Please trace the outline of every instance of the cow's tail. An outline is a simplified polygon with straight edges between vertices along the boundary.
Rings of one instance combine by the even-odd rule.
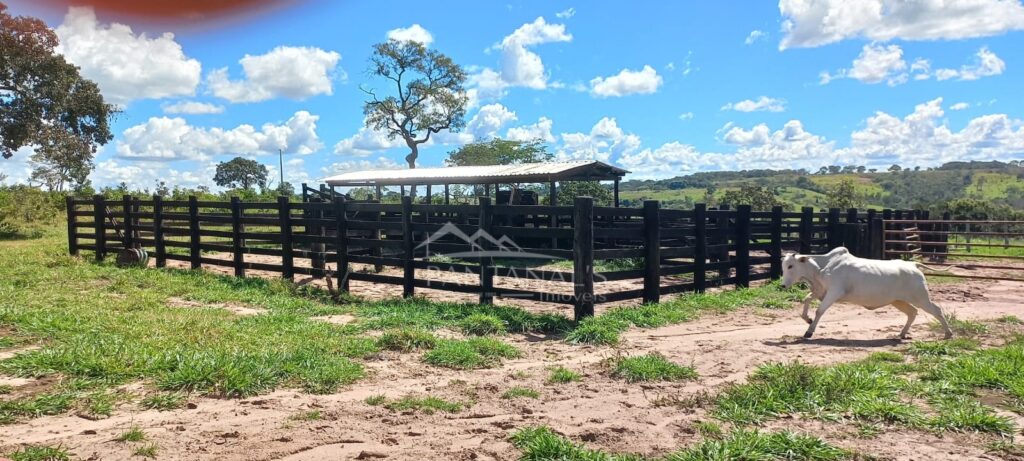
[[[954,273],[950,269],[954,267],[958,267],[960,266],[951,265],[944,269],[940,269],[924,264],[925,263],[915,261],[916,266],[920,268],[924,269],[933,273],[952,274]]]

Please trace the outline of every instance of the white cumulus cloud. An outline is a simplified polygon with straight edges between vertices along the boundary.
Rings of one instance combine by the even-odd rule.
[[[950,110],[955,111],[960,111],[968,109],[970,107],[968,103],[964,102],[961,102],[953,104],[949,107]]]
[[[161,105],[163,112],[169,114],[216,114],[223,113],[225,109],[224,106],[208,103],[193,101],[181,101],[174,103]]]
[[[957,69],[938,69],[935,73],[937,80],[946,80],[955,78],[959,80],[976,80],[985,77],[999,75],[1005,70],[1006,66],[1005,62],[994,53],[987,48],[983,47],[976,53],[974,63],[964,65]]]
[[[502,99],[510,87],[524,87],[534,89],[545,89],[549,87],[548,76],[540,56],[529,48],[546,43],[568,42],[572,40],[572,35],[566,31],[565,25],[549,23],[541,16],[534,21],[522,25],[488,50],[496,50],[500,52],[500,64],[497,70],[485,67],[469,75],[467,84],[470,107],[475,107],[483,101]]]
[[[915,40],[962,39],[997,35],[1010,31],[1024,29],[1024,6],[1017,0],[843,0],[780,0],[779,7],[783,20],[783,37],[779,45],[780,49],[795,47],[815,47],[848,39],[861,38],[880,41],[895,39]]]
[[[511,140],[524,141],[540,140],[549,143],[553,143],[556,139],[552,133],[553,121],[546,117],[540,117],[536,123],[532,124],[509,128],[506,133],[506,138]]]
[[[556,157],[560,160],[597,160],[607,162],[613,157],[632,153],[640,147],[641,141],[639,136],[631,133],[627,133],[618,126],[616,119],[605,116],[594,125],[589,133],[561,133],[561,144],[556,151]]]
[[[425,46],[429,46],[433,41],[433,35],[419,24],[414,24],[406,28],[398,28],[390,30],[386,33],[386,38],[390,40],[403,41],[412,41],[421,43]]]
[[[117,156],[125,159],[156,160],[208,159],[220,155],[250,155],[277,154],[280,148],[287,153],[310,154],[323,147],[316,133],[316,123],[319,117],[304,111],[299,111],[286,121],[280,124],[266,123],[259,130],[251,125],[240,125],[232,129],[198,127],[190,125],[182,118],[152,117],[145,123],[126,129],[117,143]]]
[[[785,109],[786,100],[764,96],[760,96],[757,100],[748,99],[724,105],[720,110],[731,110],[743,112],[767,111],[770,112],[783,112]]]
[[[663,82],[662,77],[658,75],[655,69],[649,65],[645,65],[641,70],[637,71],[622,69],[618,74],[607,77],[596,77],[590,81],[591,93],[598,97],[620,97],[635,94],[654,94]]]
[[[763,31],[755,29],[756,30],[751,31],[744,41],[745,45],[750,45],[762,38],[766,35]]]
[[[312,47],[280,46],[263,55],[245,55],[240,61],[246,78],[242,80],[230,80],[227,68],[220,68],[207,75],[206,84],[213,95],[235,103],[262,101],[277,97],[301,100],[320,94],[332,95],[332,80],[341,57],[339,53]]]
[[[576,14],[576,10],[571,7],[567,9],[560,12],[556,13],[556,17],[560,18],[561,19],[567,19],[572,17]]]
[[[82,74],[98,84],[105,99],[115,104],[125,105],[134,100],[193,95],[200,81],[201,67],[199,61],[187,57],[170,32],[151,38],[142,33],[136,35],[128,25],[116,23],[105,25],[99,23],[91,7],[74,7],[69,9],[62,23],[55,30],[61,43],[57,49],[68,61],[80,67]]]

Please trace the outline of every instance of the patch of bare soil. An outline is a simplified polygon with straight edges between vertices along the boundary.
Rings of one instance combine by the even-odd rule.
[[[194,301],[176,297],[172,297],[167,300],[167,306],[181,308],[206,309],[223,309],[240,316],[245,316],[258,315],[267,312],[266,309],[250,307],[242,304],[228,303],[206,303]]]
[[[769,361],[800,361],[823,364],[857,360],[877,351],[901,351],[909,342],[895,339],[906,317],[891,307],[872,311],[840,304],[830,310],[812,340],[798,339],[806,328],[796,303],[789,310],[746,310],[661,328],[629,330],[618,347],[569,345],[557,339],[515,334],[504,338],[524,351],[524,356],[492,369],[461,371],[432,367],[422,363],[419,353],[385,353],[365,364],[371,376],[335,394],[319,396],[288,390],[243,400],[194,398],[195,408],[160,412],[125,404],[110,418],[91,422],[72,415],[42,417],[0,430],[0,453],[22,444],[62,444],[81,458],[128,459],[137,445],[110,441],[133,424],[141,427],[160,448],[159,459],[260,460],[376,459],[399,460],[445,459],[464,460],[514,460],[520,455],[507,438],[518,427],[545,424],[574,441],[609,451],[659,455],[700,441],[694,423],[707,419],[707,398],[730,383],[743,380],[755,367]],[[886,459],[909,460],[1000,459],[985,452],[985,436],[953,433],[934,434],[889,427],[874,439],[858,439],[854,425],[785,419],[770,423],[769,428],[790,428],[819,435],[833,443]],[[973,282],[934,286],[934,300],[960,319],[991,319],[1010,314],[1024,318],[1021,282]],[[693,365],[701,376],[696,382],[632,384],[609,377],[606,360],[618,355],[657,352],[676,362]],[[471,406],[454,414],[392,411],[365,403],[367,397],[377,395],[398,398],[408,395],[432,395]],[[585,375],[579,383],[547,384],[548,369],[559,364]],[[922,314],[912,332],[918,340],[930,341],[940,338]],[[538,390],[540,398],[502,399],[501,394],[514,385]],[[295,414],[318,410],[322,418],[311,421],[296,419]]]

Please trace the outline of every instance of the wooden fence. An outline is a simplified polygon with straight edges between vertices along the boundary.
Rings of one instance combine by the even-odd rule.
[[[291,280],[298,274],[321,278],[331,271],[346,291],[351,281],[402,285],[405,297],[422,288],[477,294],[481,303],[491,303],[494,297],[515,297],[574,306],[576,319],[593,314],[595,304],[635,299],[656,303],[662,295],[729,285],[745,287],[755,281],[780,277],[782,252],[817,253],[845,243],[855,245],[863,240],[862,231],[877,213],[848,210],[844,216],[839,210],[785,212],[780,206],[768,211],[751,211],[750,206],[708,208],[700,204],[689,210],[661,209],[658,201],[647,201],[642,208],[597,207],[589,197],[578,198],[573,206],[519,206],[493,205],[488,197],[480,197],[477,205],[416,204],[406,196],[399,205],[321,197],[297,204],[282,196],[275,202],[217,202],[129,197],[112,201],[98,195],[89,200],[67,198],[69,251],[92,250],[98,260],[122,248],[146,248],[159,268],[171,260],[186,262],[193,269],[212,265],[230,267],[239,278],[251,270],[270,271]],[[572,293],[511,287],[494,281],[521,278],[572,285]],[[642,279],[642,288],[614,291],[599,289],[606,282]],[[573,261],[571,270],[558,270],[529,263],[542,258]],[[472,282],[424,276],[430,272],[472,274]],[[601,261],[635,261],[624,269],[595,270],[608,266]],[[400,268],[400,275],[381,273],[384,267]]]

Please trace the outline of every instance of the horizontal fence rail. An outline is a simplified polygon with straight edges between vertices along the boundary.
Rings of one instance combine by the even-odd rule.
[[[726,286],[748,287],[753,282],[780,278],[783,252],[820,253],[843,244],[860,256],[871,256],[884,250],[869,237],[885,212],[831,209],[819,211],[809,208],[789,213],[778,206],[768,211],[754,211],[748,206],[709,208],[701,203],[687,210],[661,208],[658,201],[646,201],[641,208],[596,207],[591,197],[579,197],[573,206],[513,206],[492,204],[490,197],[480,197],[478,205],[419,204],[406,195],[399,204],[352,200],[338,194],[307,190],[301,203],[290,202],[286,196],[270,202],[175,200],[126,196],[118,201],[96,196],[89,199],[67,198],[69,251],[73,254],[92,250],[98,260],[126,249],[145,249],[159,268],[174,260],[194,270],[206,266],[226,267],[239,278],[257,271],[294,279],[297,275],[336,279],[341,290],[349,290],[351,281],[400,285],[404,296],[413,296],[418,288],[477,294],[481,303],[491,303],[496,296],[572,305],[577,319],[593,315],[595,305],[635,299],[657,303],[663,295]],[[511,280],[560,284],[565,289],[529,288],[529,284],[508,285]],[[617,281],[636,281],[635,288],[625,289]]]
[[[916,260],[947,268],[942,272],[935,272],[928,275],[987,280],[1024,281],[1024,266],[1017,266],[992,260],[1011,261],[1024,261],[1024,221],[996,220],[952,220],[947,212],[941,219],[931,219],[925,211],[909,217],[901,216],[883,220],[881,241],[884,248],[884,257]],[[970,260],[979,260],[983,262],[975,263]]]

